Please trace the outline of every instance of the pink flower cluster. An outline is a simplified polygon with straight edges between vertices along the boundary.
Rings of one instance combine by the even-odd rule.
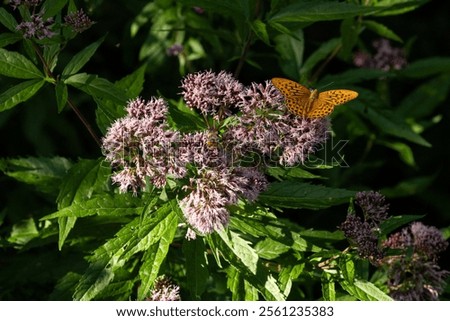
[[[169,180],[185,179],[187,183],[179,191],[179,202],[190,228],[189,237],[193,237],[192,230],[205,234],[221,229],[228,224],[230,217],[229,207],[238,203],[240,199],[253,201],[267,188],[268,182],[262,171],[275,159],[277,164],[292,166],[301,163],[327,139],[329,121],[325,119],[302,119],[286,112],[281,94],[271,83],[243,85],[226,72],[214,73],[209,70],[189,75],[183,79],[181,87],[184,100],[188,106],[200,112],[205,120],[205,131],[182,132],[172,129],[168,121],[168,105],[162,98],[152,98],[147,101],[141,98],[130,101],[126,107],[127,115],[113,123],[103,139],[103,152],[115,171],[111,180],[118,185],[120,193],[130,191],[136,194],[150,184],[158,188],[164,188]]]
[[[389,40],[385,39],[377,39],[372,44],[376,51],[375,55],[370,55],[369,53],[360,51],[355,53],[353,60],[355,66],[360,67],[368,68],[377,69],[385,71],[394,70],[399,70],[405,67],[407,63],[406,57],[404,52],[401,48],[397,48],[392,46]]]

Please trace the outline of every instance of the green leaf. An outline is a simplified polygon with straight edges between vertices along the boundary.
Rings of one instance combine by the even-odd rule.
[[[129,98],[134,98],[140,95],[141,91],[142,92],[145,79],[145,75],[147,66],[147,64],[143,64],[142,66],[137,69],[132,73],[126,76],[115,83],[116,87],[125,91],[125,92]]]
[[[89,45],[79,52],[73,56],[71,60],[67,64],[62,72],[62,79],[65,79],[70,76],[75,74],[89,61],[103,41],[104,41],[105,37],[103,37],[95,42]]]
[[[193,7],[197,6],[202,8],[208,12],[215,12],[226,16],[230,16],[236,19],[244,19],[248,20],[253,12],[255,5],[253,1],[245,0],[244,1],[240,0],[216,1],[217,0],[180,0],[181,3],[188,7]]]
[[[67,85],[63,83],[65,82],[59,81],[57,81],[55,89],[56,100],[57,104],[58,112],[61,113],[67,103],[68,97],[68,92]]]
[[[393,136],[405,139],[416,144],[427,147],[431,147],[431,144],[424,139],[423,137],[416,133],[398,116],[393,112],[389,110],[383,109],[375,109],[366,105],[366,108],[354,108],[368,120],[377,127],[378,127],[380,131]],[[361,96],[361,101],[363,98]]]
[[[40,191],[54,196],[59,190],[60,185],[67,171],[72,165],[68,159],[60,157],[47,158],[43,157],[31,157],[27,158],[7,159],[0,159],[0,171],[6,175],[26,184],[32,185]]]
[[[431,57],[420,60],[416,61],[407,65],[404,69],[397,72],[401,76],[413,78],[424,78],[435,74],[446,73],[450,72],[450,57]]]
[[[408,223],[422,219],[425,215],[403,215],[399,216],[393,216],[384,221],[380,224],[380,234],[383,235],[387,235],[400,227],[404,226]]]
[[[62,246],[63,248],[64,243],[73,227],[74,227],[77,220],[77,217],[60,217],[59,219],[58,217],[59,235],[58,244],[58,248],[61,252]]]
[[[123,103],[119,104],[109,100],[93,97],[97,104],[96,113],[96,121],[98,126],[104,135],[107,131],[108,127],[117,119],[123,117],[126,113],[125,107]],[[144,64],[131,74],[118,81],[113,85],[120,90],[123,90],[127,97],[131,99],[139,96],[143,88],[145,73],[147,64]]]
[[[271,206],[279,207],[294,208],[321,209],[336,205],[347,203],[351,197],[355,196],[355,192],[343,189],[331,188],[318,185],[313,185],[306,183],[302,183],[290,181],[283,182],[277,182],[270,184],[269,189],[259,195],[259,200]]]
[[[393,31],[386,26],[382,24],[372,20],[363,20],[362,24],[370,30],[374,32],[380,36],[384,38],[387,38],[395,41],[402,42],[403,42],[401,38]]]
[[[58,209],[62,209],[69,206],[74,203],[78,202],[82,202],[91,198],[94,193],[102,193],[110,191],[109,182],[111,171],[110,167],[101,159],[95,160],[82,160],[84,159],[78,161],[68,172],[61,185],[59,194],[57,199]]]
[[[40,79],[31,79],[33,80],[28,80],[20,83],[8,89],[4,92],[0,94],[0,112],[7,110],[14,107],[19,104],[26,101],[35,95],[42,87],[46,82]]]
[[[367,281],[361,280],[356,280],[351,284],[348,282],[343,280],[339,283],[346,291],[355,297],[362,301],[392,301],[394,300],[378,288],[372,283]]]
[[[249,242],[243,239],[236,233],[232,232],[220,231],[208,237],[208,241],[211,247],[213,252],[220,252],[226,261],[228,262],[245,275],[246,280],[254,287],[268,300],[284,300],[284,297],[272,275],[270,275],[266,268],[258,261],[258,257],[256,253],[249,244]]]
[[[200,115],[180,102],[176,106],[176,108],[169,108],[169,115],[168,119],[169,123],[173,128],[183,132],[188,132],[196,130],[204,130],[206,129],[204,120],[200,116]]]
[[[300,1],[284,7],[269,19],[272,21],[283,22],[313,22],[334,20],[338,20],[357,16],[367,14],[372,14],[382,10],[379,8],[364,6],[351,3],[323,1]]]
[[[300,69],[303,63],[304,45],[304,39],[303,30],[299,29],[291,33],[294,35],[282,34],[275,37],[275,47],[278,53],[278,58],[279,64],[282,69],[284,74],[290,78],[296,80],[300,79]]]
[[[36,226],[35,222],[32,218],[28,218],[20,221],[13,225],[12,228],[11,233],[7,240],[10,244],[24,245],[28,243],[33,239],[39,236],[39,232]]]
[[[258,301],[258,293],[257,289],[245,280],[244,274],[234,267],[230,266],[226,269],[227,275],[227,286],[230,290],[232,294],[231,300],[236,301]]]
[[[342,44],[340,38],[333,38],[321,44],[318,49],[313,52],[305,61],[300,71],[301,77],[301,82],[305,82],[308,80],[313,69],[319,62],[325,59],[333,52],[339,48]]]
[[[178,223],[178,216],[173,209],[176,205],[176,201],[165,204],[155,211],[149,214],[151,209],[147,208],[143,220],[139,217],[130,222],[119,231],[114,238],[108,241],[102,246],[95,250],[94,254],[89,258],[90,264],[85,273],[80,280],[76,288],[73,299],[78,300],[89,300],[93,299],[106,289],[114,278],[116,272],[134,255],[139,252],[144,252],[150,249],[163,238],[165,238],[164,242],[169,242],[171,236]],[[154,259],[155,265],[154,270],[158,270],[161,263],[161,255]]]
[[[403,162],[409,166],[413,167],[417,166],[416,165],[413,153],[411,147],[405,143],[399,142],[379,141],[378,143],[398,152],[400,158]]]
[[[119,89],[106,79],[97,76],[84,73],[80,73],[71,76],[64,81],[66,85],[71,85],[79,89],[96,98],[110,100],[115,103],[125,105],[128,99],[128,98],[124,91]]]
[[[264,259],[271,260],[276,258],[290,249],[290,246],[284,244],[269,238],[265,238],[265,239],[257,243],[254,247],[255,250],[259,257],[263,258]]]
[[[175,215],[168,215],[161,223],[161,231],[155,230],[152,231],[153,235],[150,237],[154,237],[158,240],[147,249],[139,273],[141,284],[138,290],[138,300],[143,300],[149,295],[150,289],[158,275],[160,268],[166,257],[176,232],[178,220],[177,220]],[[155,241],[148,236],[148,242],[153,242]],[[166,225],[164,225],[164,221],[168,221]],[[175,214],[175,212],[171,213]]]
[[[19,34],[13,33],[3,33],[1,34],[0,35],[0,48],[2,48],[10,44],[16,43],[16,42],[21,40],[22,38]]]
[[[68,0],[46,0],[42,6],[41,10],[44,14],[43,18],[46,19],[52,17],[53,17],[58,14],[61,10],[67,3]]]
[[[353,284],[355,279],[355,262],[353,261],[353,257],[349,255],[344,255],[346,256],[341,256],[338,261],[339,267],[345,280],[348,284]]]
[[[351,59],[353,53],[353,49],[357,42],[360,30],[359,31],[358,25],[353,18],[349,18],[342,21],[340,31],[341,31],[342,47],[340,53],[342,55],[343,59],[347,60]]]
[[[142,210],[141,204],[141,200],[129,194],[99,194],[83,202],[76,202],[69,206],[65,207],[54,213],[43,217],[42,220],[46,220],[63,217],[83,217],[95,215],[112,216],[134,215]]]
[[[312,173],[305,170],[299,167],[286,168],[278,167],[270,167],[265,171],[271,176],[272,176],[278,180],[283,180],[291,178],[314,179],[320,179],[324,177]]]
[[[0,48],[0,74],[10,77],[24,79],[30,79],[43,78],[42,74],[33,63],[24,56],[16,52],[9,51],[2,48]]]
[[[330,273],[323,272],[322,275],[321,281],[322,291],[322,297],[324,301],[335,301],[336,299],[336,294],[334,278]]]
[[[251,28],[258,38],[268,45],[270,45],[270,39],[267,31],[267,27],[265,23],[262,21],[258,19],[251,23]]]
[[[186,263],[185,265],[186,269],[186,276],[187,288],[191,295],[191,300],[198,300],[201,298],[201,294],[205,291],[207,281],[209,274],[207,267],[206,254],[206,248],[203,239],[198,237],[194,240],[184,240],[183,245],[183,252],[185,257]]]
[[[13,15],[12,15],[3,8],[0,8],[0,23],[3,25],[12,32],[16,32],[16,28],[18,24]]]
[[[450,73],[446,73],[438,76],[422,84],[417,88],[411,91],[411,93],[405,97],[397,108],[398,114],[406,118],[410,118],[419,119],[433,115],[436,109],[443,103],[450,93]]]
[[[375,2],[375,6],[380,6],[383,10],[376,14],[377,16],[399,15],[413,10],[426,3],[430,0],[383,0]]]
[[[283,266],[279,274],[279,278],[278,281],[280,285],[280,289],[283,290],[283,296],[288,297],[292,287],[293,280],[297,279],[302,273],[304,271],[305,265],[304,263],[300,263],[302,264],[288,265],[283,264]]]

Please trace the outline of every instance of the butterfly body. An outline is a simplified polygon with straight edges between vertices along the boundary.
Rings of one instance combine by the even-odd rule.
[[[272,84],[284,95],[286,105],[291,112],[303,118],[322,118],[331,114],[335,107],[354,99],[358,96],[358,93],[352,90],[342,89],[331,90],[319,93],[317,89],[311,90],[304,86],[296,82],[282,78],[272,78]]]

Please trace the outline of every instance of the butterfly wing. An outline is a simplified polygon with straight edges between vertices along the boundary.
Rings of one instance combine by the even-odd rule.
[[[311,109],[307,115],[308,118],[321,118],[331,114],[335,107],[339,105],[343,104],[354,99],[358,96],[357,92],[351,90],[341,89],[331,90],[320,93],[317,98],[314,102]]]
[[[275,87],[282,93],[285,98],[286,105],[291,112],[297,115],[302,116],[306,114],[308,108],[311,91],[306,87],[296,82],[283,78],[272,78],[272,82]]]

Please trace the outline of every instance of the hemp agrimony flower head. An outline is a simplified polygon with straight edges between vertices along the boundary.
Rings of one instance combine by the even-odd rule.
[[[237,155],[243,155],[253,152],[259,153],[266,157],[269,161],[279,163],[283,165],[292,166],[299,163],[304,163],[308,155],[314,152],[328,137],[330,126],[328,118],[318,119],[305,119],[286,112],[283,102],[283,95],[267,80],[265,84],[259,84],[253,83],[240,94],[240,100],[237,104],[242,114],[234,125],[230,126],[225,135],[226,139],[233,145],[233,152]]]
[[[42,1],[43,0],[10,0],[9,4],[15,9],[21,5],[23,5],[27,7],[35,7],[39,5]]]
[[[388,217],[389,204],[387,204],[383,195],[377,192],[370,191],[356,193],[354,202],[357,207],[355,212],[349,212],[346,219],[338,228],[342,230],[344,234],[356,247],[359,255],[364,258],[369,258],[373,263],[377,264],[382,257],[382,253],[378,245],[378,234],[379,224],[386,220]],[[356,212],[362,211],[363,217],[358,216]]]
[[[441,269],[436,263],[439,257],[440,253],[444,252],[448,246],[448,242],[444,239],[440,231],[436,228],[432,226],[427,226],[419,222],[416,222],[398,232],[391,235],[382,245],[387,249],[394,249],[402,253],[386,256],[383,260],[387,269],[389,294],[396,300],[437,300],[440,294],[444,291],[445,279],[449,274],[449,272]]]
[[[372,45],[376,49],[376,53],[373,56],[365,52],[356,52],[354,56],[353,61],[356,66],[361,67],[383,70],[384,71],[395,70],[399,70],[405,67],[407,63],[406,57],[404,51],[400,48],[392,47],[390,41],[386,39],[379,39],[374,41]]]
[[[166,121],[167,105],[165,101],[159,98],[152,98],[148,101],[138,98],[129,102],[127,106],[127,116],[116,121],[108,130],[103,140],[103,150],[106,157],[116,171],[111,180],[119,186],[119,191],[124,192],[130,190],[135,194],[146,186],[146,178],[149,178],[153,185],[160,188],[165,186],[168,177],[180,178],[186,175],[185,164],[179,162],[176,156],[176,146],[179,140],[180,134],[170,129]]]
[[[90,28],[94,22],[84,13],[83,9],[81,9],[70,13],[64,17],[64,20],[66,25],[71,27],[75,32],[80,33]]]
[[[155,281],[153,289],[149,298],[145,299],[148,301],[180,301],[181,299],[179,292],[181,288],[173,283],[168,277],[164,276],[159,276]]]
[[[231,114],[230,110],[238,101],[240,92],[243,90],[243,85],[240,83],[229,73],[222,71],[217,74],[211,71],[204,71],[188,75],[183,79],[181,87],[183,90],[182,95],[187,105],[192,108],[197,109],[205,116],[212,116],[216,119],[222,119]]]

